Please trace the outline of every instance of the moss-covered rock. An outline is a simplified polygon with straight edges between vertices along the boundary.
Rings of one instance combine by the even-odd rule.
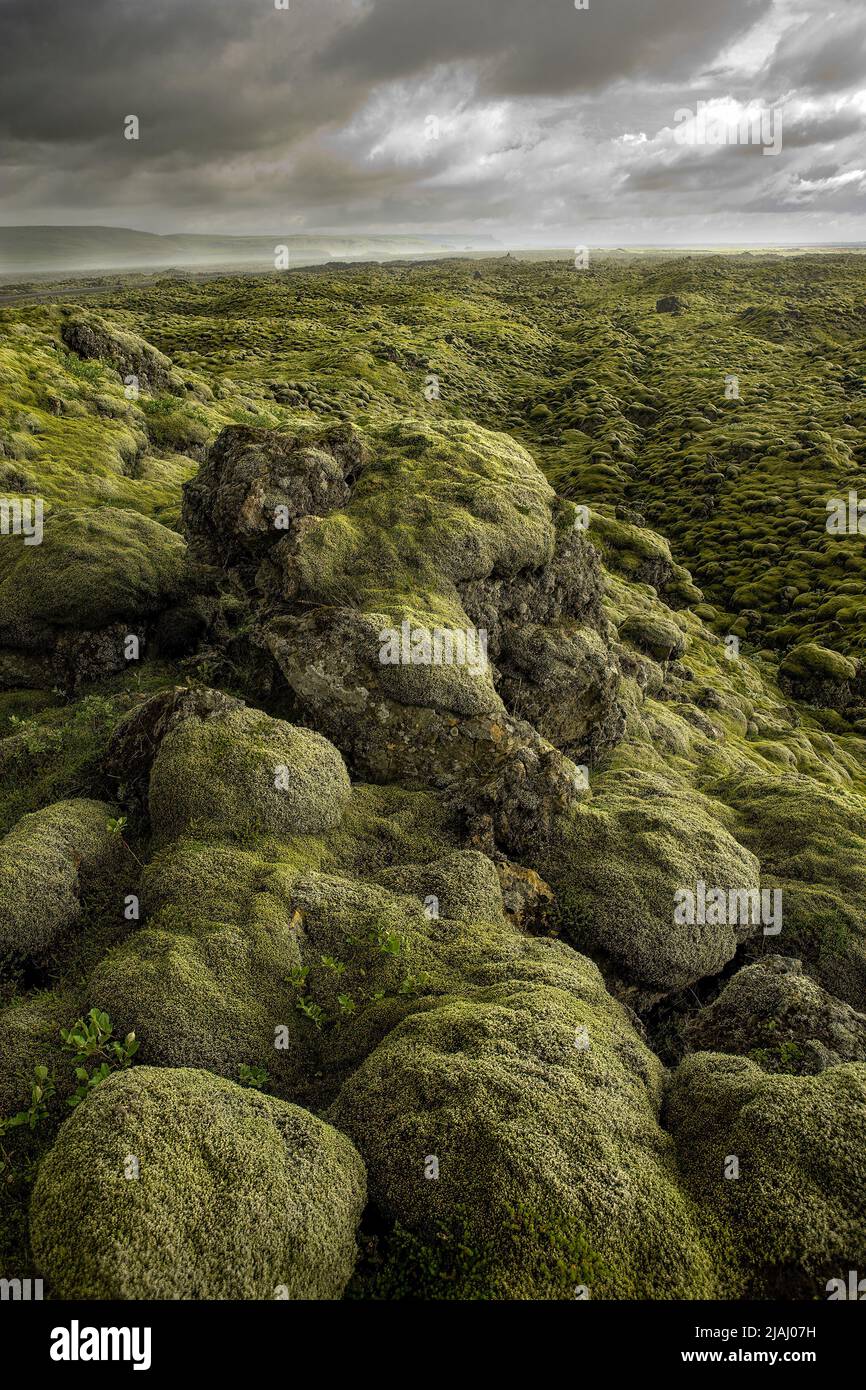
[[[563,930],[576,947],[602,962],[612,985],[639,1006],[721,970],[755,926],[728,920],[703,923],[696,921],[698,885],[711,889],[754,891],[760,884],[759,862],[698,802],[669,794],[643,798],[627,792],[605,791],[561,820],[558,839],[539,867],[558,895]],[[678,894],[688,891],[695,897],[695,917],[689,923],[686,910],[678,914]]]
[[[550,711],[549,729],[583,757],[599,757],[622,733],[622,714],[616,699],[619,672],[608,648],[600,606],[601,580],[597,557],[528,455],[513,441],[463,421],[439,422],[409,419],[372,432],[226,430],[216,441],[198,479],[186,488],[185,519],[194,553],[235,566],[263,617],[263,640],[303,712],[369,778],[453,788],[474,814],[493,818],[496,832],[514,844],[521,831],[542,832],[554,808],[574,800],[575,773],[527,721],[511,717],[496,686],[496,661],[502,666],[502,694],[540,719]],[[539,624],[533,653],[526,642],[527,622]],[[280,511],[283,535],[274,525]]]
[[[222,430],[195,478],[184,488],[183,521],[195,557],[209,564],[258,563],[302,516],[324,516],[348,500],[351,482],[367,459],[361,434],[348,425],[322,431],[313,429],[293,435],[235,426]]]
[[[138,1068],[113,1074],[68,1118],[40,1169],[31,1204],[31,1238],[35,1261],[58,1298],[149,1299],[339,1299],[356,1259],[355,1233],[365,1200],[364,1166],[348,1139],[305,1110],[197,1070]]]
[[[677,1143],[681,1170],[690,1189],[720,1228],[719,1267],[727,1297],[826,1299],[827,1281],[865,1267],[866,1245],[863,1193],[866,1182],[866,1064],[857,1062],[834,1067],[815,1076],[770,1075],[747,1058],[701,1053],[686,1059],[675,1073],[667,1106],[667,1121]],[[737,1160],[739,1176],[733,1177],[732,1158]]]
[[[841,653],[808,641],[795,646],[785,654],[779,666],[779,675],[782,688],[806,703],[824,708],[843,709],[853,700],[853,686],[858,673],[858,665]]]
[[[44,540],[40,546],[26,547],[10,536],[0,543],[0,637],[12,645],[33,645],[32,630],[41,626],[98,629],[120,618],[130,622],[153,615],[176,600],[185,589],[184,542],[176,533],[135,512],[106,507],[93,511],[50,514],[45,522]]]
[[[138,334],[119,326],[92,312],[74,314],[62,324],[61,333],[66,346],[84,360],[101,359],[108,363],[125,379],[134,377],[136,386],[143,391],[165,390],[182,392],[183,384],[180,375],[174,371],[171,360]]]
[[[843,785],[834,789],[805,781],[793,770],[777,776],[748,774],[725,779],[715,789],[736,812],[736,837],[760,859],[765,880],[782,892],[783,926],[774,944],[803,959],[820,983],[829,991],[862,1012],[866,1012],[866,865],[866,801]]]
[[[669,1143],[655,1118],[662,1077],[657,1062],[636,1036],[623,1011],[605,994],[596,968],[574,956],[575,966],[561,985],[504,983],[476,992],[471,999],[446,998],[399,1024],[346,1083],[328,1116],[355,1141],[369,1169],[371,1198],[384,1217],[417,1237],[411,1266],[391,1273],[412,1294],[424,1277],[417,1246],[430,1258],[455,1260],[450,1297],[574,1298],[576,1285],[589,1286],[589,1297],[668,1298],[711,1294],[716,1278],[694,1223],[692,1210],[679,1191]],[[484,1291],[463,1279],[453,1288],[458,1244],[484,1272]],[[515,1221],[527,1238],[513,1240]]]
[[[86,799],[77,799],[57,803],[22,818],[0,843],[0,956],[13,960],[42,956],[77,919],[81,906],[82,885],[98,875],[104,875],[119,861],[120,839],[108,826],[113,809],[104,803]]]
[[[677,659],[684,653],[686,646],[685,634],[674,623],[656,614],[634,614],[619,627],[619,634],[622,639],[631,643],[643,652],[658,661],[665,661]]]
[[[217,718],[184,720],[163,739],[149,779],[151,820],[161,837],[173,837],[191,829],[204,839],[211,835],[272,835],[286,839],[297,835],[317,835],[338,825],[351,788],[343,760],[333,746],[319,734],[270,718],[261,712],[241,707]]]
[[[716,999],[688,1020],[684,1033],[693,1050],[747,1054],[769,1071],[810,1074],[845,1061],[866,1061],[866,1017],[831,995],[805,973],[799,960],[772,954],[735,973]]]

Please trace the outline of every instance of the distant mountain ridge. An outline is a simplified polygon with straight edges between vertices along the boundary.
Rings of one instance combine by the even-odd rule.
[[[0,275],[120,269],[238,267],[274,269],[277,246],[287,246],[289,265],[307,265],[349,260],[384,260],[454,254],[469,251],[495,251],[499,246],[493,237],[341,234],[314,233],[290,235],[276,233],[270,236],[239,236],[180,233],[165,235],[118,227],[33,225],[0,227]]]

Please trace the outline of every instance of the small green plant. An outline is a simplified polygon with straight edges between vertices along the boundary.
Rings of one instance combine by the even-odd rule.
[[[11,1130],[25,1128],[32,1131],[48,1117],[48,1104],[55,1091],[55,1084],[45,1065],[34,1066],[34,1079],[31,1086],[30,1104],[10,1117],[0,1118],[0,1141]],[[4,1144],[0,1142],[0,1175],[5,1183],[14,1184],[17,1178],[23,1176],[25,1181],[31,1180],[36,1165],[25,1162],[23,1171]]]
[[[326,1020],[326,1016],[324,1011],[318,1003],[301,994],[296,1001],[296,1008],[318,1028],[321,1028]]]
[[[309,967],[303,966],[299,966],[293,968],[289,976],[289,980],[293,987],[300,991],[305,990],[307,977],[309,973]]]
[[[413,995],[419,992],[423,988],[430,983],[430,975],[426,972],[417,975],[410,973],[405,976],[399,988],[399,993],[403,995]]]
[[[106,826],[109,832],[118,837],[126,850],[142,868],[141,862],[124,837],[123,833],[127,824],[127,818],[124,814],[115,818],[111,817],[106,820]]]
[[[85,1017],[78,1019],[71,1029],[59,1031],[65,1049],[71,1053],[79,1064],[74,1073],[79,1084],[67,1102],[72,1108],[81,1103],[95,1087],[114,1071],[129,1067],[140,1046],[133,1032],[128,1033],[122,1042],[114,1039],[110,1017],[106,1012],[93,1008]],[[97,1059],[99,1064],[91,1074],[82,1063]]]
[[[269,1072],[264,1068],[243,1063],[238,1066],[238,1080],[240,1085],[259,1090],[264,1090],[270,1082]]]
[[[39,1122],[48,1116],[47,1103],[54,1094],[55,1086],[53,1079],[49,1077],[48,1068],[43,1065],[37,1065],[34,1069],[34,1079],[31,1089],[30,1105],[8,1118],[0,1119],[0,1136],[5,1135],[9,1130],[26,1126],[33,1131]]]
[[[322,955],[321,962],[324,967],[330,970],[335,974],[339,976],[345,973],[346,967],[345,963],[337,960],[330,956]]]
[[[337,1002],[342,1013],[347,1016],[353,1014],[356,1010],[357,1006],[351,995],[343,993],[337,996]]]
[[[98,1085],[110,1075],[112,1069],[108,1062],[102,1062],[98,1068],[92,1073],[88,1073],[85,1067],[79,1067],[75,1069],[75,1077],[79,1084],[74,1092],[67,1099],[67,1103],[73,1108],[78,1106],[91,1092]]]

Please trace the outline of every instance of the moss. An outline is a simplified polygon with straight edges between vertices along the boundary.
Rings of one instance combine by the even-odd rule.
[[[619,636],[656,660],[665,661],[680,657],[685,652],[686,642],[684,634],[673,622],[655,614],[636,614],[629,618],[620,626]]]
[[[782,888],[783,928],[777,942],[790,954],[798,954],[808,961],[824,986],[859,1010],[866,1010],[866,920],[862,906],[866,896],[866,803],[858,795],[807,784],[791,773],[775,777],[746,776],[719,783],[718,791],[737,811],[737,836],[760,859],[766,880]]]
[[[346,1297],[381,1300],[444,1300],[475,1301],[508,1296],[508,1281],[501,1273],[519,1265],[527,1270],[527,1281],[537,1300],[566,1300],[588,1297],[588,1290],[602,1288],[611,1276],[600,1256],[585,1241],[575,1227],[562,1227],[522,1206],[506,1213],[495,1241],[478,1245],[470,1216],[456,1209],[432,1239],[424,1239],[399,1224],[375,1243],[365,1268],[358,1270]]]
[[[57,991],[47,990],[16,999],[0,1012],[0,1116],[11,1116],[29,1103],[34,1066],[46,1064],[52,1076],[59,1083],[58,1094],[63,1099],[62,1079],[65,1072],[72,1076],[68,1054],[64,1055],[61,1047],[60,1028],[69,1028],[82,1011],[80,1000],[74,990]],[[74,1081],[68,1089],[74,1089]]]
[[[0,599],[3,615],[0,631],[15,632],[34,624],[45,623],[61,627],[99,628],[118,618],[132,622],[164,608],[181,596],[186,582],[183,561],[185,547],[179,535],[133,512],[104,507],[94,512],[70,512],[46,517],[44,539],[40,546],[24,547],[17,538],[7,537],[0,544]]]
[[[823,647],[816,643],[804,643],[793,647],[784,657],[779,666],[780,675],[797,680],[816,680],[827,681],[838,684],[844,684],[853,680],[856,674],[856,665],[840,653]]]
[[[58,803],[24,817],[0,842],[0,952],[8,958],[39,957],[74,923],[80,911],[81,883],[97,873],[106,873],[118,860],[119,838],[111,832],[107,823],[113,809],[106,804],[82,798]]]
[[[583,1272],[592,1271],[591,1297],[683,1297],[710,1293],[715,1278],[694,1226],[689,1205],[678,1192],[669,1144],[655,1117],[662,1072],[635,1035],[621,1010],[598,987],[595,969],[575,956],[578,988],[510,983],[479,990],[470,1001],[447,997],[397,1026],[345,1084],[328,1117],[353,1138],[368,1165],[371,1199],[386,1221],[398,1224],[429,1248],[454,1228],[454,1213],[466,1213],[459,1239],[484,1271],[485,1297],[528,1298],[563,1296],[563,1287],[539,1253],[540,1233],[555,1231],[555,1247],[586,1252]],[[534,1236],[526,1241],[511,1238],[516,1211]],[[399,1280],[406,1258],[398,1240],[392,1277]],[[433,1157],[438,1160],[438,1177],[427,1177]],[[575,1041],[583,1035],[590,1044],[582,1051]]]
[[[683,1174],[692,1192],[727,1228],[736,1263],[724,1276],[728,1297],[826,1299],[826,1281],[863,1266],[866,1259],[866,1223],[863,1219],[862,1195],[866,1175],[866,1063],[847,1063],[810,1077],[769,1075],[750,1060],[702,1053],[683,1061],[674,1078],[666,1114],[678,1148]],[[739,1178],[726,1178],[724,1171],[730,1155],[739,1160]]]
[[[365,1200],[364,1166],[348,1140],[305,1110],[197,1070],[138,1068],[112,1075],[68,1118],[40,1169],[31,1204],[31,1239],[36,1263],[58,1298],[229,1299],[337,1299],[341,1294],[356,1262],[355,1232]]]
[[[320,447],[336,416],[358,420],[367,452],[342,474],[340,504],[307,519],[289,544],[267,535],[259,582],[269,599],[351,615],[315,651],[303,626],[295,654],[306,680],[319,680],[318,655],[340,666],[355,639],[369,651],[377,623],[484,624],[494,592],[524,641],[502,646],[486,679],[401,669],[380,701],[365,671],[353,720],[376,751],[351,765],[390,784],[344,792],[327,745],[321,787],[305,730],[286,750],[273,726],[188,731],[157,772],[156,853],[142,845],[144,923],[89,975],[87,1002],[109,1008],[118,1027],[139,1031],[145,1062],[206,1067],[233,1079],[241,1062],[266,1068],[279,1095],[319,1106],[340,1098],[380,1175],[369,1225],[381,1239],[360,1284],[382,1296],[567,1296],[570,1279],[623,1298],[801,1288],[762,1259],[762,1218],[740,1230],[702,1191],[688,1194],[689,1148],[678,1173],[656,1114],[662,1074],[589,965],[564,944],[521,936],[506,917],[490,863],[465,843],[485,846],[508,879],[482,816],[458,826],[459,798],[406,791],[395,779],[415,780],[421,722],[383,728],[385,712],[419,700],[441,711],[510,708],[570,753],[574,692],[594,663],[614,672],[606,623],[569,658],[532,604],[556,605],[584,562],[574,549],[574,502],[592,507],[590,538],[605,562],[606,616],[618,629],[626,737],[591,749],[592,793],[561,823],[555,852],[541,851],[536,806],[520,857],[555,883],[562,929],[597,957],[612,988],[639,1007],[729,960],[731,940],[689,939],[672,923],[673,891],[706,879],[783,888],[782,950],[796,949],[826,988],[865,1007],[863,708],[856,707],[856,664],[866,649],[862,540],[825,534],[827,492],[845,493],[863,459],[861,274],[853,257],[605,260],[587,280],[565,263],[490,262],[479,285],[464,265],[331,268],[293,275],[129,283],[102,296],[103,355],[85,358],[57,347],[64,314],[48,303],[0,310],[0,450],[8,486],[47,499],[46,551],[69,508],[96,521],[118,507],[175,524],[190,461],[162,450],[193,448],[231,422]],[[3,825],[59,797],[108,795],[99,765],[106,729],[133,677],[124,672],[103,712],[18,696],[0,750]],[[14,540],[7,597],[26,615],[13,635],[40,642],[95,608],[89,582],[67,592],[46,560],[38,625],[22,597],[34,565]],[[104,951],[111,933],[87,903],[70,944],[48,962],[65,992]],[[14,1003],[6,1034],[16,1077],[41,1045],[54,1007],[42,995]],[[113,574],[120,549],[106,530],[92,577],[125,617],[137,593],[163,592],[160,577],[119,592]],[[779,654],[810,643],[853,665],[819,669],[774,685]],[[257,771],[278,747],[297,775],[282,803],[261,802]],[[130,351],[171,375],[127,402],[118,373]],[[640,644],[657,624],[687,643],[688,661],[661,669]],[[328,730],[326,701],[305,714],[277,683],[254,696],[270,710]],[[37,651],[0,653],[3,678],[56,685]],[[558,1043],[586,1023],[599,1068],[571,1076]],[[772,1036],[753,1040],[766,1067],[805,1065]],[[816,1148],[807,1123],[789,1106],[785,1153]],[[657,297],[677,291],[700,309],[673,322],[653,312]],[[415,1181],[418,1136],[443,1162],[439,1182]],[[724,366],[740,362],[746,406],[722,399]],[[850,1229],[858,1194],[843,1186],[829,1228]],[[462,787],[483,751],[473,738],[456,782]],[[819,1113],[828,1149],[836,1142],[830,1106]],[[441,376],[441,398],[425,400],[426,372]],[[319,1026],[297,1009],[300,995],[323,1011]],[[163,650],[185,657],[184,624]],[[766,948],[761,936],[742,942],[742,961]],[[544,691],[530,700],[525,688],[543,665]],[[735,661],[721,642],[731,633],[744,639]],[[274,1049],[275,1025],[287,1027],[286,1051]],[[430,894],[440,898],[438,919],[422,910]],[[746,1279],[733,1247],[749,1245]],[[550,752],[534,744],[523,767]]]
[[[309,594],[322,602],[343,601],[348,585],[354,605],[367,614],[389,615],[396,626],[405,615],[420,624],[465,627],[469,625],[453,586],[500,571],[543,564],[552,557],[556,530],[551,511],[553,494],[528,453],[505,435],[495,434],[464,421],[436,426],[419,419],[399,422],[370,439],[375,458],[365,467],[345,508],[313,521],[305,530],[297,562]]]
[[[615,980],[644,1002],[720,971],[733,956],[744,933],[734,924],[704,925],[675,921],[676,893],[682,889],[696,893],[699,880],[710,888],[751,890],[759,886],[759,861],[695,800],[669,794],[646,797],[605,791],[561,821],[558,844],[540,867],[559,897],[561,928],[575,946],[603,960]]]
[[[275,720],[258,711],[243,708],[219,719],[185,721],[163,741],[151,772],[150,803],[152,821],[161,837],[175,836],[191,828],[203,837],[209,830],[236,836],[270,834],[284,838],[318,834],[338,824],[351,787],[341,756],[321,735]]]
[[[138,334],[107,321],[105,317],[89,312],[79,312],[66,320],[62,326],[62,337],[67,346],[85,362],[101,359],[109,363],[123,379],[133,375],[143,390],[156,390],[171,387],[179,391],[181,383],[173,372],[171,361]]]

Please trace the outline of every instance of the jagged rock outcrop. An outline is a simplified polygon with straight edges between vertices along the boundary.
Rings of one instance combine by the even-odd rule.
[[[442,789],[459,802],[473,831],[512,849],[548,833],[553,819],[577,800],[586,784],[564,753],[580,764],[593,762],[622,736],[625,718],[617,699],[619,676],[601,609],[601,575],[594,549],[574,526],[574,508],[559,502],[530,459],[513,441],[466,424],[436,426],[411,421],[363,439],[349,427],[289,435],[233,428],[221,434],[196,480],[185,489],[184,522],[194,560],[234,568],[255,591],[260,643],[269,651],[296,699],[298,712],[336,743],[359,775]]]

